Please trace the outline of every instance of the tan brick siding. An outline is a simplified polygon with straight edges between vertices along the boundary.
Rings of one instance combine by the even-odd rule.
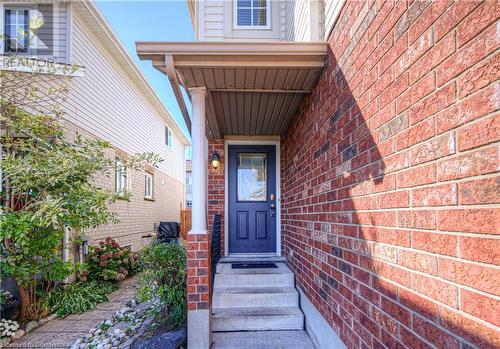
[[[116,224],[108,224],[86,231],[85,234],[90,237],[90,243],[95,244],[109,236],[115,239],[122,245],[131,246],[135,251],[151,240],[142,236],[155,235],[154,224],[163,221],[173,221],[180,222],[180,208],[184,199],[184,184],[161,172],[158,168],[154,168],[153,200],[144,199],[145,179],[145,171],[129,169],[127,173],[127,191],[131,193],[130,201],[119,200],[110,207],[116,213],[120,222]],[[99,187],[115,192],[115,183],[114,172],[108,176],[104,175],[97,175],[95,180]],[[76,132],[87,137],[93,137],[89,133],[66,120],[65,125],[67,138],[72,140]],[[111,159],[115,159],[117,153],[124,154],[120,149],[110,149],[107,154]]]

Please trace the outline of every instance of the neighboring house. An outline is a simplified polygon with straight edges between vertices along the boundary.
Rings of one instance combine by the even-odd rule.
[[[494,1],[375,1],[207,0],[187,1],[198,42],[137,42],[137,54],[167,75],[187,120],[192,122],[192,228],[188,236],[188,348],[312,348],[500,348],[499,314],[500,189],[499,184],[499,68],[498,3]],[[179,86],[189,90],[193,110],[188,116]],[[222,215],[221,249],[217,248],[218,232],[214,214]],[[209,161],[217,155],[221,165],[215,170]],[[215,265],[219,253],[224,257]]]
[[[13,26],[29,22],[31,17],[43,15],[45,25],[38,31],[38,47],[18,50],[19,54],[40,59],[50,59],[60,64],[75,64],[81,67],[84,73],[70,78],[68,83],[69,91],[64,119],[67,136],[71,139],[76,133],[109,141],[114,149],[108,155],[119,165],[123,159],[134,153],[155,152],[165,160],[156,167],[146,166],[145,170],[124,170],[118,166],[115,174],[111,176],[98,176],[96,180],[100,186],[116,192],[131,192],[131,201],[119,200],[111,207],[118,215],[120,223],[106,225],[84,232],[89,238],[89,243],[94,244],[109,236],[116,239],[120,244],[138,249],[155,233],[154,225],[162,221],[180,221],[180,210],[184,201],[184,149],[189,143],[181,130],[93,3],[89,1],[28,3],[18,2],[1,2],[2,33],[13,33]],[[14,52],[6,37],[2,50]]]

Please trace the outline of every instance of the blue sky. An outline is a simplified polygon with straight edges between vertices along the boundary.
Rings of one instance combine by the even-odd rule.
[[[97,5],[121,41],[147,78],[183,131],[189,138],[186,126],[166,76],[152,67],[150,62],[138,60],[135,49],[135,41],[194,41],[194,35],[188,9],[185,0],[142,1],[98,0]]]

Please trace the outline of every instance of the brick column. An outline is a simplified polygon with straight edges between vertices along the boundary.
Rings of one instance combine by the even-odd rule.
[[[221,256],[224,256],[224,248],[225,244],[224,239],[224,219],[225,183],[225,164],[224,139],[210,139],[208,146],[208,224],[209,230],[212,227],[215,214],[221,214]],[[211,162],[212,155],[216,151],[220,157],[220,165],[218,169],[213,169]]]
[[[201,310],[206,310],[210,308],[210,238],[210,234],[188,234],[187,243],[187,257],[188,259],[187,270],[188,311]]]

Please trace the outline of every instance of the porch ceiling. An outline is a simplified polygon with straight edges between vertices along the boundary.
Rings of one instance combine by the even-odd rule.
[[[189,128],[189,117],[182,98],[179,85],[186,88],[205,87],[207,91],[207,136],[211,138],[219,138],[229,135],[278,135],[285,131],[293,115],[296,111],[305,95],[311,91],[323,67],[327,51],[326,43],[292,43],[270,42],[263,43],[217,42],[174,43],[170,42],[137,42],[136,46],[139,57],[143,60],[151,60],[154,67],[166,74],[169,78]]]

